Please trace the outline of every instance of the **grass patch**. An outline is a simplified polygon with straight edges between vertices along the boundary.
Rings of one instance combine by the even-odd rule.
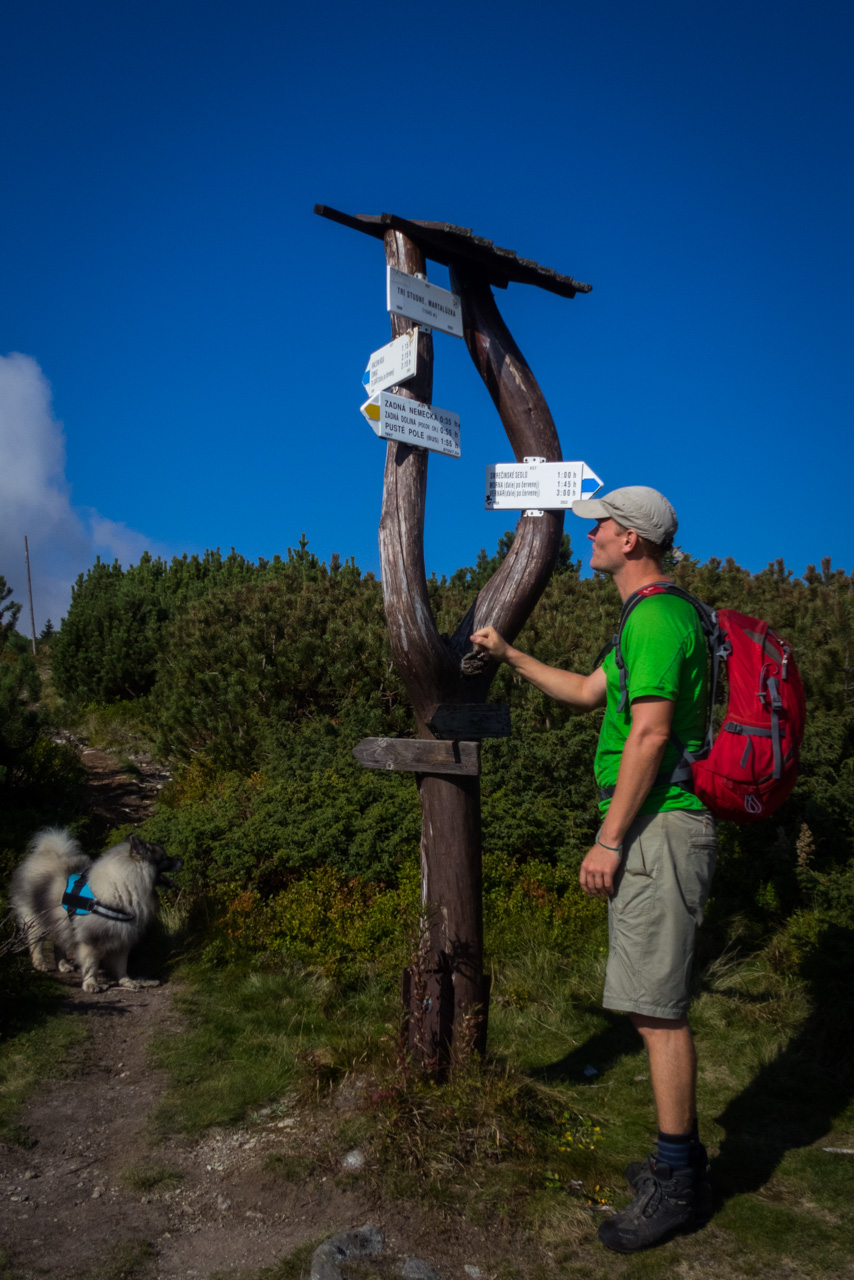
[[[80,1280],[140,1280],[153,1274],[153,1266],[156,1259],[156,1251],[149,1242],[141,1239],[133,1239],[115,1243],[103,1259],[92,1268],[84,1273]]]
[[[318,1237],[299,1246],[272,1266],[257,1270],[218,1272],[212,1274],[209,1280],[306,1280],[309,1274],[313,1254],[322,1241],[322,1237]]]
[[[619,1208],[631,1197],[622,1175],[626,1164],[653,1148],[656,1129],[646,1058],[628,1020],[599,1006],[604,958],[596,946],[570,961],[531,938],[495,967],[488,1059],[458,1065],[444,1085],[422,1075],[399,1057],[397,986],[377,978],[343,989],[319,972],[285,962],[276,974],[247,969],[190,967],[182,1001],[190,1029],[157,1045],[157,1062],[170,1070],[172,1083],[160,1120],[169,1127],[196,1133],[207,1125],[264,1122],[277,1098],[311,1113],[324,1135],[322,1162],[337,1161],[354,1144],[366,1153],[366,1176],[391,1196],[409,1195],[443,1214],[459,1214],[485,1227],[530,1232],[524,1263],[509,1257],[504,1275],[534,1280],[540,1249],[552,1259],[542,1274],[593,1279],[601,1275],[651,1278],[706,1273],[713,1254],[716,1280],[768,1275],[781,1270],[828,1280],[839,1275],[854,1252],[854,1228],[850,1215],[854,1158],[823,1152],[821,1146],[853,1146],[854,1113],[849,1063],[827,1054],[816,1034],[822,1008],[810,986],[758,959],[717,961],[698,977],[694,1021],[700,1061],[699,1106],[703,1137],[710,1151],[719,1209],[710,1227],[643,1256],[603,1260],[595,1235],[603,1203]],[[267,1167],[289,1181],[308,1180],[317,1168],[313,1153],[272,1155]],[[346,1118],[327,1105],[348,1076],[362,1081]],[[299,1274],[266,1270],[257,1277]]]
[[[46,1080],[63,1076],[68,1071],[68,1056],[71,1050],[85,1040],[87,1032],[82,1020],[70,1017],[63,1009],[63,989],[50,975],[33,971],[28,956],[8,955],[0,958],[0,1011],[3,1017],[0,1027],[0,1137],[25,1147],[32,1143],[28,1132],[17,1120],[22,1103]]]
[[[128,701],[102,705],[91,703],[79,708],[61,706],[56,709],[58,716],[64,712],[70,728],[94,748],[120,754],[122,765],[129,771],[136,768],[126,753],[142,751],[150,752],[154,749],[153,737],[149,722],[147,701],[144,697]]]
[[[149,1191],[156,1187],[166,1184],[175,1184],[183,1178],[181,1171],[167,1166],[151,1164],[132,1167],[123,1171],[121,1175],[122,1182],[131,1189],[143,1192]]]
[[[156,1038],[153,1045],[154,1062],[170,1071],[171,1085],[160,1110],[159,1121],[166,1129],[193,1133],[215,1124],[226,1125],[243,1121],[249,1111],[297,1089],[303,1099],[322,1100],[342,1077],[394,1035],[397,1012],[393,991],[376,980],[342,994],[327,977],[285,963],[279,972],[269,973],[233,968],[221,970],[190,966],[181,971],[189,983],[177,1000],[190,1025],[180,1036]]]
[[[854,1237],[849,1214],[843,1218],[829,1213],[820,1203],[787,1187],[784,1177],[777,1177],[757,1195],[735,1197],[724,1205],[716,1221],[717,1232],[729,1234],[736,1241],[749,1241],[750,1257],[754,1262],[771,1270],[777,1270],[796,1261],[798,1276],[835,1277],[843,1274],[850,1265]]]
[[[23,1275],[14,1266],[9,1255],[4,1249],[0,1248],[0,1280],[23,1280]]]
[[[265,1162],[265,1167],[271,1172],[284,1181],[298,1183],[308,1180],[312,1175],[317,1167],[317,1163],[312,1157],[291,1155],[280,1152],[275,1152],[268,1155]]]

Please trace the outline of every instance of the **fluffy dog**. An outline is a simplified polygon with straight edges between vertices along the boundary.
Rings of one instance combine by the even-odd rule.
[[[71,972],[75,962],[82,972],[83,991],[98,992],[105,988],[98,980],[98,968],[103,966],[123,988],[136,989],[145,984],[127,977],[128,955],[159,911],[156,884],[173,887],[167,873],[181,870],[181,859],[170,858],[159,845],[145,842],[136,833],[92,862],[67,830],[51,828],[39,832],[31,843],[29,853],[13,874],[10,893],[11,905],[24,934],[34,966],[42,971],[49,968],[44,953],[44,941],[51,940],[60,971]]]

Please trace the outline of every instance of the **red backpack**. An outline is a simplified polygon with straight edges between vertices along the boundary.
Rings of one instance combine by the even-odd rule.
[[[674,770],[656,780],[685,783],[715,816],[743,823],[761,820],[771,815],[791,793],[798,775],[799,751],[803,738],[806,709],[801,679],[788,644],[763,621],[730,609],[714,610],[672,582],[659,582],[643,587],[625,600],[613,644],[620,680],[622,709],[627,698],[626,673],[620,642],[627,617],[646,597],[663,593],[676,595],[690,602],[697,611],[710,648],[712,663],[709,728],[701,751],[691,754],[674,734],[670,738],[682,752],[682,759]],[[725,664],[728,686],[728,699],[723,724],[716,735],[713,726],[714,705],[721,660]]]

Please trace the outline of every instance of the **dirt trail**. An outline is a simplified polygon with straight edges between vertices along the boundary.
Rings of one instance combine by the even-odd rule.
[[[180,1033],[180,1016],[172,1009],[169,987],[133,992],[114,988],[98,996],[85,995],[71,979],[66,982],[71,1013],[86,1020],[88,1037],[69,1065],[69,1077],[46,1085],[26,1106],[20,1119],[36,1143],[31,1149],[3,1146],[0,1188],[5,1205],[0,1237],[21,1276],[71,1277],[85,1274],[122,1242],[144,1240],[154,1247],[157,1257],[151,1272],[159,1277],[198,1276],[270,1264],[307,1240],[383,1215],[364,1193],[317,1180],[303,1185],[287,1184],[264,1168],[270,1152],[305,1154],[317,1143],[309,1118],[293,1114],[235,1130],[212,1131],[198,1141],[172,1137],[154,1144],[149,1125],[165,1080],[148,1066],[147,1047],[153,1034]],[[149,1189],[141,1185],[152,1169],[167,1170],[174,1176]]]
[[[149,1066],[148,1048],[153,1035],[181,1034],[181,1014],[174,1008],[171,986],[134,991],[112,988],[96,996],[83,993],[76,977],[63,978],[70,1015],[85,1021],[87,1037],[65,1065],[65,1078],[45,1084],[24,1107],[20,1120],[34,1141],[29,1149],[0,1142],[0,1243],[9,1256],[12,1273],[23,1280],[81,1280],[112,1260],[101,1276],[209,1277],[272,1265],[301,1245],[371,1221],[386,1233],[386,1253],[374,1274],[397,1275],[404,1258],[429,1260],[442,1280],[487,1279],[500,1252],[481,1230],[445,1219],[438,1211],[386,1201],[371,1189],[369,1176],[343,1173],[331,1118],[283,1102],[252,1123],[237,1129],[209,1131],[201,1139],[157,1138],[151,1124],[166,1078]],[[92,775],[98,809],[107,822],[143,821],[165,775],[137,760],[140,777],[125,775],[108,754],[80,746],[81,757]],[[270,1155],[313,1156],[318,1167],[310,1179],[291,1183],[269,1168]],[[150,1259],[128,1270],[116,1266],[117,1249],[143,1241],[153,1250]],[[337,1120],[359,1099],[338,1098]],[[170,1175],[151,1185],[155,1169]]]
[[[128,753],[127,758],[131,768],[123,768],[110,753],[90,746],[72,733],[62,730],[54,735],[54,740],[75,747],[88,774],[92,810],[107,828],[130,822],[140,824],[151,814],[161,789],[172,778],[169,770],[157,763],[150,754],[142,752]]]

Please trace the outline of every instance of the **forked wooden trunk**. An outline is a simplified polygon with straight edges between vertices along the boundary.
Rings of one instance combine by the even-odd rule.
[[[491,660],[473,650],[471,632],[490,623],[512,642],[538,601],[557,560],[563,528],[562,510],[522,516],[510,551],[450,640],[439,635],[429,603],[423,545],[429,451],[390,441],[387,450],[379,539],[385,608],[393,659],[413,703],[420,742],[360,744],[357,755],[369,767],[407,768],[416,772],[422,808],[421,863],[423,931],[412,966],[404,974],[403,991],[410,1050],[424,1065],[441,1070],[453,1053],[485,1048],[488,1013],[488,980],[483,971],[483,947],[479,757],[475,743],[465,740],[467,725],[472,739],[507,732],[500,715],[471,706],[485,701],[496,667]],[[462,299],[464,335],[470,354],[499,412],[515,457],[561,461],[560,444],[548,406],[535,379],[497,310],[490,284],[533,283],[569,298],[591,287],[504,251],[462,229],[389,216],[351,216],[317,205],[316,212],[384,240],[387,263],[411,275],[425,274],[425,255],[450,266],[453,287]],[[433,338],[419,327],[417,376],[395,389],[396,395],[432,403]],[[393,338],[411,327],[411,320],[391,315]],[[460,726],[460,740],[447,740]]]
[[[390,442],[387,449],[380,545],[383,590],[393,658],[412,700],[421,739],[434,737],[427,723],[439,703],[469,703],[485,700],[496,666],[473,659],[470,633],[489,622],[509,638],[515,637],[545,587],[557,559],[563,526],[562,512],[523,519],[511,552],[449,644],[439,636],[429,605],[422,551],[429,452]],[[421,876],[424,929],[421,961],[406,972],[404,988],[411,1051],[425,1063],[442,1067],[453,1049],[485,1048],[488,1014],[488,977],[483,971],[480,777],[432,774],[417,774],[422,809]],[[499,316],[488,285],[478,286],[459,277],[467,345],[505,423],[517,458],[533,455],[560,460],[560,445],[544,397]],[[387,262],[413,275],[426,272],[420,247],[399,231],[389,230],[385,238]],[[432,402],[432,336],[419,333],[419,373],[397,392],[428,403]],[[399,336],[411,322],[392,315],[392,336]]]

